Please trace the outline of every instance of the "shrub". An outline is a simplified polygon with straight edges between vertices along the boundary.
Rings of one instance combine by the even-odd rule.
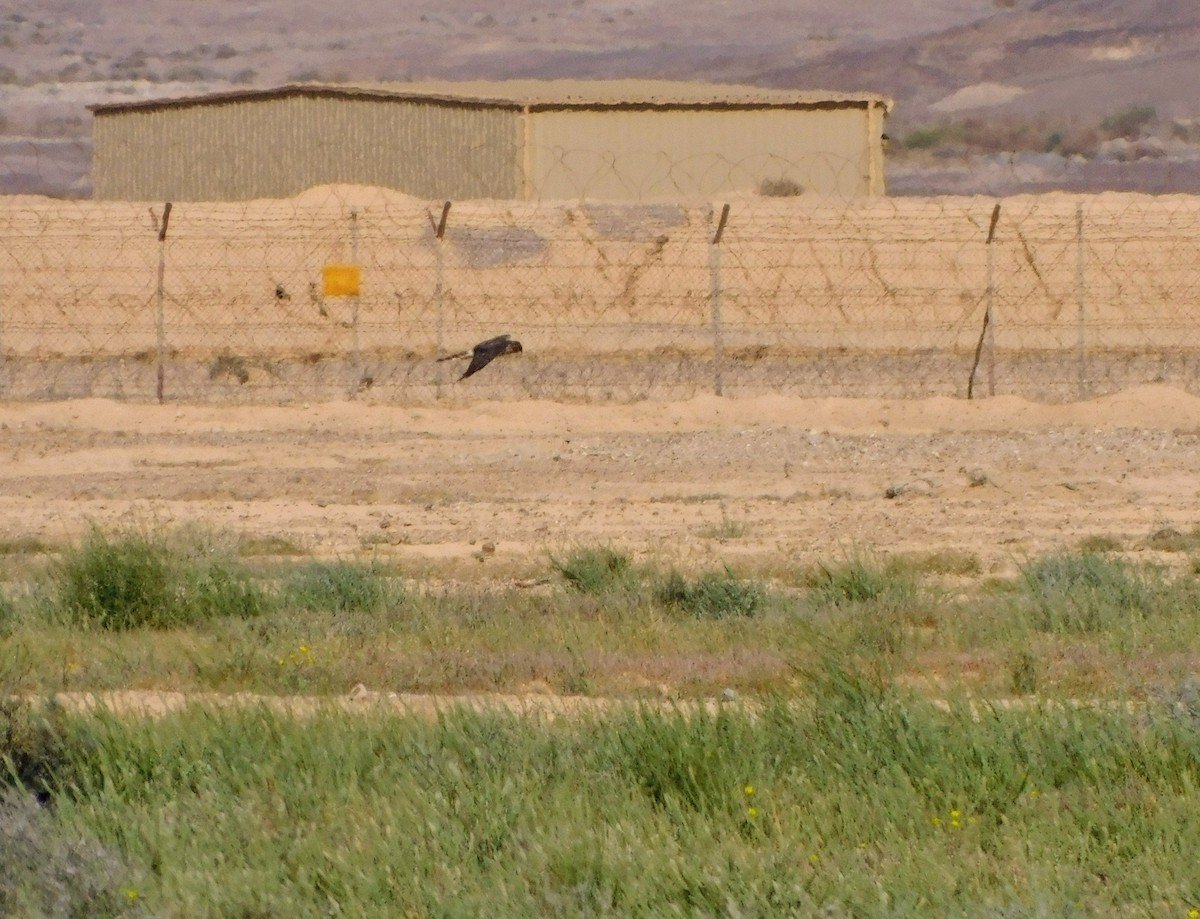
[[[203,619],[227,616],[238,618],[253,618],[265,612],[268,605],[267,598],[248,570],[240,566],[222,562],[217,562],[193,571],[186,594],[190,599],[194,614],[188,618]]]
[[[264,610],[265,599],[246,570],[213,555],[211,548],[190,554],[137,531],[110,536],[93,527],[81,545],[65,553],[57,572],[59,604],[69,617],[115,630],[143,627],[168,628],[218,616],[255,616]]]
[[[763,178],[759,184],[759,194],[765,197],[793,197],[803,195],[804,187],[793,179],[785,177],[779,178]]]
[[[174,589],[174,572],[170,554],[164,545],[152,542],[146,535],[131,533],[112,538],[93,527],[81,546],[68,552],[62,561],[59,578],[61,604],[69,614],[113,630],[149,625],[161,627],[175,624],[178,604]]]
[[[765,595],[760,584],[739,579],[727,565],[722,571],[707,571],[694,581],[688,579],[673,569],[655,593],[662,605],[700,619],[720,619],[736,617],[753,617],[761,608]]]
[[[554,570],[573,588],[583,593],[601,594],[631,587],[634,581],[634,573],[628,556],[609,547],[579,549],[565,558],[551,557],[550,562]]]
[[[813,597],[818,603],[835,607],[874,602],[885,598],[908,599],[915,592],[915,582],[912,576],[899,568],[888,570],[883,566],[856,556],[842,564],[832,567],[821,564],[808,576],[807,581],[813,592]]]
[[[291,572],[284,582],[282,600],[288,606],[310,611],[365,612],[377,611],[402,598],[402,591],[371,566],[342,561],[327,562],[315,561],[301,566]]]
[[[1118,618],[1133,613],[1145,613],[1151,606],[1153,595],[1151,586],[1142,574],[1133,572],[1127,562],[1101,553],[1082,552],[1049,555],[1036,560],[1022,571],[1024,586],[1033,604],[1033,625],[1044,632],[1094,634],[1102,631]]]

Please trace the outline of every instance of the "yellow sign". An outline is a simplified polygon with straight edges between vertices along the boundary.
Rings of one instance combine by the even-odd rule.
[[[358,296],[360,292],[361,272],[361,266],[354,264],[326,264],[323,268],[323,292],[325,297],[350,296]]]

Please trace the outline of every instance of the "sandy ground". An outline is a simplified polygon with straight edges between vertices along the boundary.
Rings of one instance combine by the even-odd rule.
[[[154,528],[195,521],[248,537],[283,538],[316,555],[349,556],[366,551],[413,562],[462,565],[474,577],[506,577],[544,565],[547,551],[604,542],[694,565],[806,562],[864,549],[887,553],[954,549],[978,554],[985,571],[1009,571],[1027,557],[1098,534],[1114,537],[1131,550],[1163,526],[1189,532],[1200,520],[1200,399],[1166,387],[1145,387],[1090,402],[1045,406],[1020,399],[896,401],[767,397],[591,405],[528,401],[472,403],[416,408],[347,402],[278,407],[147,406],[96,400],[0,405],[0,538],[62,542],[95,524]],[[477,561],[488,542],[496,551]]]
[[[528,401],[464,403],[418,408],[348,402],[286,407],[147,406],[101,400],[0,405],[0,541],[32,537],[54,544],[77,536],[90,525],[155,528],[195,522],[248,539],[280,540],[325,556],[381,555],[437,578],[531,582],[547,572],[547,553],[581,544],[614,543],[636,554],[697,567],[726,563],[761,573],[858,551],[919,553],[947,549],[976,554],[986,573],[1011,574],[1026,558],[1098,535],[1113,537],[1134,554],[1150,553],[1145,538],[1166,526],[1189,533],[1200,521],[1200,399],[1167,387],[1144,387],[1090,402],[1047,405],[1007,396],[981,401],[755,398],[597,405]],[[348,712],[399,710],[430,717],[452,704],[546,714],[607,711],[612,701],[538,694],[432,697],[380,692],[360,686],[347,696],[325,700],[132,691],[59,695],[59,705],[156,716],[190,705],[259,704],[300,715],[330,703]]]

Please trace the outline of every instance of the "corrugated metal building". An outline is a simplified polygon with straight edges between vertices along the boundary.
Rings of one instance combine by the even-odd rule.
[[[797,92],[754,87],[622,80],[618,81],[523,81],[362,86],[311,84],[183,98],[94,104],[92,183],[97,199],[156,200],[230,200],[291,196],[317,184],[340,183],[379,185],[425,198],[577,199],[644,200],[706,197],[735,191],[808,192],[849,196],[883,194],[884,122],[892,100],[872,93]]]

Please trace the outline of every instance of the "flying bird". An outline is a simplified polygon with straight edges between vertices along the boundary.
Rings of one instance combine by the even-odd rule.
[[[512,339],[510,335],[504,334],[476,344],[471,352],[462,352],[438,358],[439,362],[471,356],[471,360],[469,365],[460,380],[464,379],[476,373],[497,357],[513,353],[519,353],[523,351],[521,343]]]

